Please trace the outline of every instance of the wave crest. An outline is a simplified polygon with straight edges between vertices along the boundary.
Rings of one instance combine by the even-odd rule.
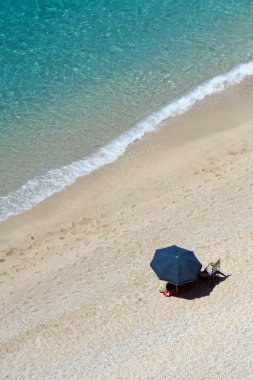
[[[89,156],[58,169],[52,169],[42,176],[29,180],[19,189],[10,193],[6,196],[0,197],[0,221],[5,221],[9,216],[17,215],[33,207],[48,197],[74,183],[77,178],[88,175],[93,171],[105,165],[116,161],[126,150],[129,145],[137,139],[141,139],[145,133],[155,130],[160,123],[166,119],[179,115],[187,111],[197,102],[202,100],[207,96],[222,92],[227,87],[240,83],[245,77],[253,75],[253,61],[241,64],[228,72],[203,83],[181,97],[171,102],[134,125],[133,127],[94,153]]]

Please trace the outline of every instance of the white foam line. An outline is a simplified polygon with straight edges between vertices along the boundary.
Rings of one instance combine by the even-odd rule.
[[[145,133],[155,130],[159,124],[167,118],[174,117],[183,113],[188,110],[197,102],[202,100],[207,96],[222,92],[228,86],[232,86],[241,82],[247,76],[253,76],[253,61],[251,61],[240,65],[228,72],[203,83],[182,97],[166,105],[136,124],[129,130],[113,140],[108,144],[89,156],[58,169],[53,169],[49,171],[44,175],[28,181],[19,189],[10,193],[6,196],[0,197],[0,221],[5,221],[9,216],[17,215],[33,207],[48,197],[74,183],[77,178],[88,175],[95,170],[105,165],[116,161],[126,150],[129,145],[137,139],[141,139]]]

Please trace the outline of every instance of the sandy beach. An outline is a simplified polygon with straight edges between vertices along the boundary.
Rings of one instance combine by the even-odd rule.
[[[253,255],[253,80],[246,79],[241,85],[227,89],[224,93],[207,98],[182,115],[164,122],[156,132],[147,134],[144,139],[131,145],[125,154],[115,163],[104,167],[87,177],[79,179],[74,185],[46,200],[28,212],[0,223],[0,286],[1,292],[0,379],[185,379],[252,379],[253,367],[253,305],[251,292],[253,287],[252,265]],[[193,250],[204,267],[211,261],[221,258],[221,271],[230,276],[212,288],[202,283],[176,297],[167,298],[158,292],[158,280],[149,265],[155,250],[174,244]]]

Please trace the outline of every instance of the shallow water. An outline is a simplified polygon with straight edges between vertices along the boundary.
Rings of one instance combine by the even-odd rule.
[[[166,0],[149,0],[134,2],[129,0],[93,1],[82,0],[40,1],[5,1],[0,2],[0,61],[1,65],[0,100],[0,200],[0,220],[31,207],[47,196],[73,182],[78,176],[86,174],[105,163],[115,160],[135,137],[141,137],[144,131],[154,127],[163,117],[171,115],[163,110],[176,99],[182,99],[198,85],[242,63],[253,59],[253,1],[242,1],[194,0],[190,2]],[[98,150],[113,140],[106,150],[94,155]],[[245,74],[245,66],[239,73]],[[147,119],[155,111],[155,117]],[[120,135],[130,130],[129,135]],[[202,98],[200,94],[194,100]]]

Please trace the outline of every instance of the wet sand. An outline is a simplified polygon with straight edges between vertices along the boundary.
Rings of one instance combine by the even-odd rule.
[[[253,368],[253,304],[251,294],[253,283],[251,270],[253,255],[253,115],[253,80],[247,80],[239,86],[229,89],[222,94],[207,98],[182,116],[166,121],[157,132],[147,134],[144,139],[131,145],[126,154],[115,163],[107,166],[80,180],[63,192],[56,194],[28,212],[0,223],[0,272],[1,310],[0,377],[14,379],[165,379],[204,379],[213,376],[220,379],[251,379]],[[178,298],[166,298],[158,292],[158,280],[148,265],[156,248],[168,246],[174,244],[194,250],[203,265],[220,258],[222,272],[232,275],[211,289],[204,282],[180,293]]]

